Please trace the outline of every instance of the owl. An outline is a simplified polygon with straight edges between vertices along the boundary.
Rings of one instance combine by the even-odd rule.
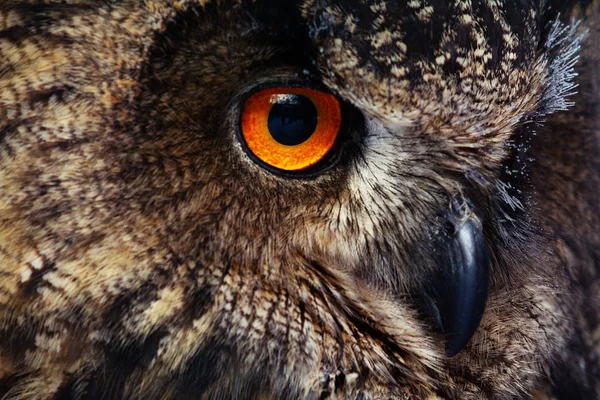
[[[600,1],[511,0],[0,0],[0,400],[132,399],[348,399],[600,399],[600,150]]]

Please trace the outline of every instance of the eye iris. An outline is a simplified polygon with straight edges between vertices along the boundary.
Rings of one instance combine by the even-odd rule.
[[[257,91],[245,100],[240,118],[240,132],[246,148],[261,162],[282,171],[300,171],[316,165],[332,150],[341,127],[341,106],[338,100],[331,94],[307,88],[285,87],[276,87]]]
[[[314,132],[316,128],[318,120],[318,113],[316,108],[312,101],[303,95],[295,94],[280,94],[272,96],[271,100],[274,104],[269,112],[268,121],[268,128],[271,135],[278,143],[289,146],[297,145],[306,141]]]

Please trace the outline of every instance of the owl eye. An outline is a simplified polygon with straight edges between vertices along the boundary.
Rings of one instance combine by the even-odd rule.
[[[313,89],[288,87],[289,88],[271,88],[260,91],[250,96],[244,104],[241,119],[241,132],[248,149],[260,160],[270,166],[284,171],[298,171],[311,167],[323,159],[333,147],[340,130],[342,115],[340,103],[333,95]]]

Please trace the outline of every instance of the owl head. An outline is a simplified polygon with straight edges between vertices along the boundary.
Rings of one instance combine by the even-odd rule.
[[[563,313],[549,285],[555,278],[544,239],[527,209],[532,206],[526,153],[529,139],[550,114],[568,108],[580,35],[557,21],[552,9],[540,1],[394,1],[380,0],[75,2],[39,4],[12,0],[0,7],[0,335],[0,391],[4,384],[9,399],[39,398],[39,393],[87,398],[349,398],[477,398],[478,393],[522,394],[534,389],[544,361],[564,344]]]

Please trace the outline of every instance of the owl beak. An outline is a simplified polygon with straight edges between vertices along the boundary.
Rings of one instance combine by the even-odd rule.
[[[467,216],[453,220],[454,232],[449,241],[447,256],[431,286],[426,300],[429,311],[439,327],[446,336],[446,352],[449,357],[454,356],[464,348],[477,329],[482,318],[487,300],[490,263],[488,250],[480,221],[473,213]]]

